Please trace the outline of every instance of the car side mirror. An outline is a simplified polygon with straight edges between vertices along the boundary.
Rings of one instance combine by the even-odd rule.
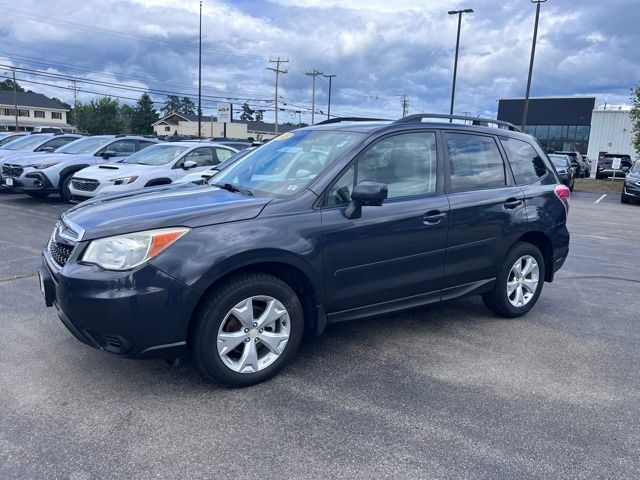
[[[371,181],[360,181],[355,187],[351,195],[351,201],[344,211],[345,218],[352,219],[360,218],[362,206],[381,206],[388,195],[388,189],[387,185],[379,182]]]
[[[41,152],[49,153],[54,152],[55,148],[50,146],[46,146],[39,149],[40,153]]]
[[[188,160],[183,163],[182,168],[185,170],[187,170],[198,167],[197,166],[197,162],[190,160]]]
[[[116,152],[112,150],[107,150],[103,152],[100,155],[102,158],[107,159],[118,156],[117,155],[117,152]]]

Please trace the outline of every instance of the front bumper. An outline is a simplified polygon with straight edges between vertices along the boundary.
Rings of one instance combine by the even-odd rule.
[[[3,176],[0,183],[3,189],[19,192],[28,192],[32,191],[53,193],[57,191],[53,186],[50,180],[42,171],[33,170],[31,171],[25,171],[21,176],[17,177]]]
[[[186,353],[186,344],[189,322],[200,296],[195,290],[148,264],[128,272],[116,272],[106,271],[94,265],[83,265],[71,261],[61,268],[56,265],[45,248],[42,265],[39,270],[42,290],[47,306],[54,306],[62,322],[74,336],[87,345],[121,357],[132,358],[174,358]]]
[[[79,189],[73,186],[73,180],[69,186],[69,191],[74,199],[85,200],[101,195],[106,195],[124,193],[138,189],[142,187],[135,182],[125,185],[113,185],[113,183],[100,183],[94,191],[90,191]]]

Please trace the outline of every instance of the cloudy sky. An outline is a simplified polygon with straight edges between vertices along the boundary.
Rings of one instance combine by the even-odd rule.
[[[422,111],[447,113],[449,107],[457,18],[446,14],[449,9],[472,8],[476,11],[463,19],[455,112],[496,115],[497,99],[524,96],[535,10],[529,0],[203,0],[203,113],[214,114],[217,103],[229,98],[236,104],[246,101],[267,111],[265,119],[273,118],[274,73],[266,69],[277,56],[291,61],[281,67],[289,72],[281,77],[281,120],[297,122],[299,110],[303,121],[310,121],[311,79],[304,73],[313,69],[338,76],[333,81],[332,114],[398,117],[402,113],[400,95],[408,95],[410,113]],[[86,101],[100,94],[109,94],[129,103],[147,89],[160,106],[167,92],[197,97],[198,0],[102,0],[62,1],[25,0],[3,4],[0,28],[0,75],[7,77],[10,65],[27,69],[16,74],[25,87],[71,102],[74,94],[69,87],[76,78],[80,101]],[[619,104],[628,102],[630,88],[640,80],[640,0],[550,0],[543,4],[531,96],[596,95],[600,103]],[[328,80],[318,76],[316,108],[326,113]]]

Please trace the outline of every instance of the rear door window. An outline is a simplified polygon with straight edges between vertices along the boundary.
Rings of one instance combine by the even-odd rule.
[[[446,145],[448,156],[450,176],[450,191],[457,192],[502,187],[506,186],[506,179],[504,163],[497,145],[493,137],[472,134],[446,133]]]
[[[500,137],[500,141],[504,149],[516,182],[519,185],[527,185],[536,182],[547,174],[547,168],[543,160],[533,147],[528,143],[524,141],[508,137]]]

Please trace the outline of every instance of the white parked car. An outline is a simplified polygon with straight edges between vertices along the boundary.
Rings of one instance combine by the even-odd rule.
[[[188,174],[209,169],[224,161],[238,151],[234,148],[209,142],[187,141],[183,142],[170,142],[155,144],[131,155],[121,161],[106,164],[91,166],[75,173],[71,180],[70,191],[73,200],[81,201],[100,195],[121,193],[146,187],[170,184]]]
[[[245,156],[257,147],[250,147],[239,151],[223,162],[211,168],[202,171],[198,171],[190,173],[172,183],[187,183],[202,184],[208,181],[213,176]]]

